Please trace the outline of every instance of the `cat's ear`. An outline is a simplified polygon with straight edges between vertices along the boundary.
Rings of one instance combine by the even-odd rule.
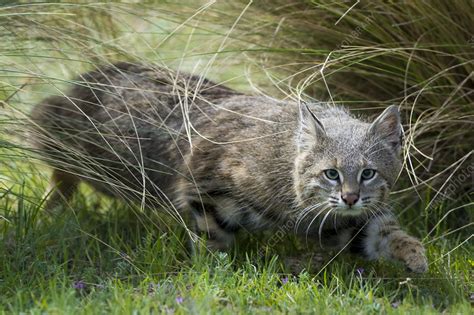
[[[371,125],[368,132],[372,136],[378,140],[385,141],[395,150],[399,152],[402,142],[402,131],[400,115],[399,111],[395,105],[392,105],[385,109],[383,113],[379,115]]]
[[[315,115],[310,109],[306,103],[301,103],[299,107],[299,125],[298,144],[298,148],[301,150],[309,149],[315,145],[318,141],[327,136],[322,124]]]

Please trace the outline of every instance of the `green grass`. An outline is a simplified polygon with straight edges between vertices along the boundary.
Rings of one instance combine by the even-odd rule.
[[[204,2],[180,2],[152,1],[146,4],[130,5],[113,2],[103,3],[88,1],[81,5],[56,1],[46,4],[15,6],[22,1],[1,2],[0,8],[0,94],[0,310],[5,313],[217,313],[361,313],[430,313],[469,314],[472,310],[474,284],[472,175],[465,171],[472,162],[472,94],[465,76],[472,74],[472,42],[466,37],[469,2],[456,2],[454,13],[444,15],[443,2],[427,6],[420,2],[402,6],[379,2],[356,6],[335,28],[335,23],[348,8],[343,2],[294,0],[290,6],[281,6],[281,1],[257,2],[245,11],[245,4],[227,3],[211,6],[197,15]],[[318,252],[314,245],[298,241],[290,235],[276,240],[270,232],[257,235],[241,234],[234,250],[225,255],[199,254],[191,257],[186,250],[187,235],[184,229],[166,216],[123,204],[95,193],[86,185],[62,213],[50,214],[41,209],[50,170],[38,164],[25,139],[23,114],[44,97],[61,92],[74,76],[95,66],[118,60],[136,60],[166,64],[172,68],[198,72],[243,91],[255,92],[255,87],[274,95],[299,94],[327,100],[326,89],[318,69],[332,51],[325,77],[336,102],[372,109],[396,102],[403,110],[408,142],[406,153],[412,164],[407,166],[393,197],[402,226],[426,243],[431,270],[425,275],[410,274],[400,265],[382,261],[368,262],[347,254],[324,252],[324,263],[316,266],[302,259],[303,272],[294,275],[285,265],[285,257]],[[354,37],[347,35],[365,20],[368,12],[373,12],[370,23]],[[362,277],[355,271],[364,268]],[[412,21],[400,27],[391,26]],[[464,30],[453,34],[452,29]],[[427,15],[420,21],[419,14]]]
[[[170,220],[158,215],[142,213],[93,193],[85,186],[63,213],[51,215],[41,210],[42,178],[23,175],[24,183],[5,184],[0,193],[0,208],[2,212],[0,254],[1,259],[0,280],[0,305],[3,312],[61,313],[123,313],[144,312],[213,313],[222,311],[227,313],[310,312],[339,314],[354,313],[436,313],[442,311],[450,313],[469,313],[471,307],[468,298],[474,287],[472,281],[472,242],[454,249],[462,240],[456,237],[442,238],[428,244],[430,271],[423,275],[408,274],[400,265],[387,262],[367,262],[347,254],[341,254],[324,269],[319,266],[310,266],[300,274],[292,275],[283,263],[285,255],[297,255],[313,249],[303,243],[294,248],[294,240],[288,237],[278,242],[268,242],[270,235],[241,235],[234,251],[227,254],[200,254],[190,258],[183,243],[188,239],[184,229],[168,228]],[[325,253],[327,263],[336,253]],[[36,188],[26,189],[27,184],[37,183]],[[415,233],[423,236],[421,229],[411,229]],[[361,277],[356,268],[365,268]],[[432,240],[445,232],[436,232]],[[15,170],[19,165],[9,165]],[[9,174],[4,167],[2,174]],[[262,251],[267,254],[259,256]]]

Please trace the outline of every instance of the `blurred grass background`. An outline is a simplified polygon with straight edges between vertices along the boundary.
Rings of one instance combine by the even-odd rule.
[[[0,235],[0,305],[6,312],[133,312],[268,312],[315,311],[332,313],[359,312],[469,312],[473,291],[473,205],[472,201],[474,122],[473,83],[473,3],[469,1],[312,1],[308,0],[272,1],[154,1],[48,1],[3,1],[0,5]],[[276,254],[284,255],[309,249],[291,240],[269,246],[264,236],[245,236],[231,256],[188,258],[182,244],[185,240],[184,231],[167,227],[174,222],[160,216],[154,221],[134,207],[101,197],[85,186],[64,214],[52,217],[40,210],[50,171],[35,160],[24,135],[26,116],[32,106],[44,97],[62,93],[77,75],[98,66],[122,60],[148,62],[203,75],[244,92],[294,99],[299,97],[343,104],[364,115],[372,115],[391,103],[402,108],[406,142],[406,167],[393,196],[403,224],[429,246],[430,274],[407,281],[404,270],[385,262],[368,263],[352,258],[338,258],[325,269],[316,268],[293,278]],[[362,278],[352,272],[361,265],[366,270]],[[256,253],[265,247],[267,255],[261,260]]]

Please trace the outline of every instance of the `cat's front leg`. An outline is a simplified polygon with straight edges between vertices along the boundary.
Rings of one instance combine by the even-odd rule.
[[[401,229],[396,219],[390,214],[385,213],[370,219],[370,220],[360,232],[359,241],[359,248],[368,259],[376,259],[380,257],[401,261],[411,271],[418,273],[422,273],[428,271],[428,265],[424,247],[419,240],[409,235]]]
[[[234,233],[237,231],[238,227],[228,223],[225,219],[222,219],[214,204],[210,203],[204,203],[201,201],[195,201],[190,203],[191,209],[194,219],[195,225],[194,227],[196,234],[206,239],[206,247],[211,251],[225,251],[229,249],[234,240]]]

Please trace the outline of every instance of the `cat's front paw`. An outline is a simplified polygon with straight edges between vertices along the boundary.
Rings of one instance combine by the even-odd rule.
[[[425,249],[419,240],[412,238],[403,241],[398,248],[398,256],[401,261],[404,262],[407,269],[413,272],[418,273],[425,273],[428,269],[428,262],[425,253]]]
[[[418,273],[423,273],[428,271],[428,264],[427,259],[424,253],[419,253],[411,255],[407,256],[406,265],[407,267],[410,271]]]

